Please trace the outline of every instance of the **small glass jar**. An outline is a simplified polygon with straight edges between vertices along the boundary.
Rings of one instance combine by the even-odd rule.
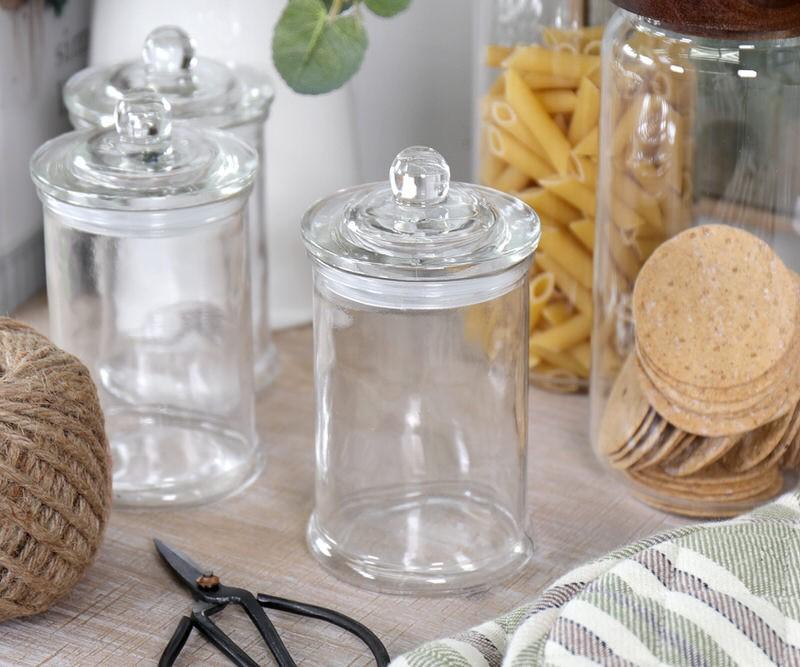
[[[401,151],[390,168],[390,183],[371,184],[342,191],[310,208],[303,221],[302,233],[314,266],[314,309],[317,471],[315,508],[307,532],[312,554],[333,573],[359,585],[387,592],[429,594],[482,589],[517,571],[529,559],[531,544],[526,534],[527,368],[527,291],[529,266],[540,233],[536,214],[519,200],[488,188],[449,182],[449,168],[439,153],[423,146]]]
[[[116,501],[124,505],[173,505],[206,501],[243,488],[261,469],[261,451],[255,435],[246,203],[257,169],[257,154],[240,140],[223,132],[172,126],[169,102],[151,91],[126,94],[116,107],[116,128],[67,133],[43,145],[32,157],[31,173],[44,207],[46,264],[51,334],[57,344],[82,359],[92,370],[105,414],[114,465],[113,487]]]
[[[128,91],[145,88],[155,91],[168,100],[175,120],[230,131],[258,152],[262,172],[264,168],[264,127],[273,98],[273,88],[267,76],[245,66],[230,67],[222,63],[195,55],[194,42],[186,32],[174,26],[162,26],[152,31],[144,41],[141,60],[121,63],[110,68],[94,67],[81,71],[70,78],[64,88],[64,100],[74,127],[80,129],[92,127],[113,127],[115,105]],[[249,204],[249,240],[255,379],[257,388],[264,388],[273,380],[278,368],[277,354],[271,336],[267,307],[268,281],[264,178],[256,178]]]
[[[607,0],[491,0],[480,3],[477,85],[479,97],[477,174],[481,183],[517,196],[539,213],[543,233],[533,270],[530,297],[530,378],[536,385],[554,391],[569,392],[587,389],[591,363],[591,300],[598,149],[600,82],[600,47],[608,6]]]
[[[609,464],[598,439],[611,391],[636,346],[631,303],[634,285],[641,267],[662,242],[691,226],[713,223],[743,228],[768,242],[794,272],[800,270],[800,179],[796,161],[800,146],[800,5],[741,0],[724,5],[683,0],[659,4],[642,0],[614,0],[620,8],[608,24],[603,49],[600,184],[598,202],[591,393],[592,437],[600,459]],[[748,510],[754,501],[707,502],[700,498],[684,503],[666,491],[637,484],[635,494],[652,505],[691,515],[722,516]],[[662,470],[665,488],[672,483],[668,468]],[[702,470],[694,478],[702,482]]]

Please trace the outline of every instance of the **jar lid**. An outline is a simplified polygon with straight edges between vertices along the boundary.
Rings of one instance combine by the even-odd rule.
[[[258,166],[258,157],[250,147],[226,132],[187,126],[173,127],[170,102],[152,91],[129,92],[116,104],[114,129],[92,129],[64,134],[46,143],[35,152],[31,160],[31,174],[40,194],[65,203],[91,208],[133,211],[162,211],[211,203],[234,197],[251,186]]]
[[[719,37],[766,33],[793,34],[800,32],[800,3],[795,0],[611,0],[618,6],[641,16],[658,21],[675,30],[691,34]]]
[[[374,183],[343,190],[317,203],[303,217],[302,232],[308,252],[322,263],[354,274],[405,281],[458,279],[500,272],[527,259],[539,244],[540,226],[536,212],[516,198],[489,188],[450,181],[450,169],[442,156],[432,148],[416,146],[400,151],[389,169],[389,183]]]
[[[109,68],[101,67],[86,69],[73,75],[67,82],[64,89],[64,101],[76,126],[93,126],[112,127],[115,106],[129,91],[149,89],[166,98],[171,104],[174,117],[181,120],[188,119],[213,127],[231,127],[254,121],[262,121],[266,118],[274,95],[272,86],[267,76],[250,68],[239,66],[233,68],[217,61],[195,56],[195,43],[186,32],[176,26],[162,26],[152,31],[145,40],[140,60],[126,62]]]

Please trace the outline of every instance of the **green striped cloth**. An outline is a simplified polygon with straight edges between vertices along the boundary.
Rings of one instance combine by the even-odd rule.
[[[538,599],[508,614],[453,637],[428,643],[393,661],[390,667],[486,667],[575,666],[644,667],[654,665],[683,665],[695,667],[760,666],[800,666],[800,491],[793,492],[749,514],[727,522],[701,524],[675,529],[618,550],[570,572],[547,589]]]

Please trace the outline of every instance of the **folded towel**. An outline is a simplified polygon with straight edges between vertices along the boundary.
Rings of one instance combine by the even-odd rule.
[[[525,667],[547,665],[636,667],[653,665],[700,666],[800,666],[800,489],[748,514],[726,522],[700,524],[674,529],[632,544],[576,569],[554,583],[534,601],[499,618],[452,637],[428,643],[394,660],[389,667]]]

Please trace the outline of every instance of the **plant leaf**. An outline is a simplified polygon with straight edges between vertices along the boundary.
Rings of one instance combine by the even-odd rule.
[[[325,93],[340,87],[356,73],[362,63],[368,40],[360,18],[356,15],[330,17],[322,0],[290,0],[276,25],[273,41],[273,58],[276,69],[290,87],[297,92],[307,94],[318,94]]]
[[[367,7],[369,9],[374,13],[383,17],[391,17],[407,9],[410,4],[411,0],[364,0]]]
[[[350,9],[353,4],[353,0],[344,0],[341,11],[344,12]],[[333,0],[322,0],[327,10],[330,11],[333,4]]]

